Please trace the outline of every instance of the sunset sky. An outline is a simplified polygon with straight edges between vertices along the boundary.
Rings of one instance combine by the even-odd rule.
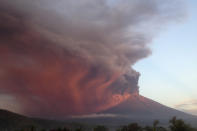
[[[186,3],[187,7],[186,6],[187,13],[186,17],[179,23],[172,24],[165,28],[164,31],[157,35],[157,37],[153,40],[153,44],[151,45],[152,51],[152,55],[137,63],[134,68],[140,72],[141,76],[139,80],[140,90],[140,94],[141,94],[159,102],[166,105],[195,114],[197,114],[197,24],[197,7],[196,9],[197,1],[195,0],[183,1]]]

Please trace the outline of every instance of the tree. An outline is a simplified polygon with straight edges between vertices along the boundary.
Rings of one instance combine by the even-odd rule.
[[[83,131],[83,129],[84,128],[80,127],[76,129],[74,130],[76,131]]]
[[[121,128],[116,131],[127,131],[128,129],[128,127],[126,126],[122,126]]]
[[[132,123],[127,126],[123,126],[120,130],[119,128],[119,131],[141,131],[143,129],[136,123]]]
[[[141,127],[136,123],[132,123],[128,125],[128,131],[140,131],[141,129]]]
[[[100,125],[98,127],[97,125],[94,129],[94,131],[108,131],[108,128],[104,126]]]
[[[157,121],[156,119],[153,123],[153,131],[156,131],[157,130],[157,126],[159,123],[158,119]]]
[[[163,127],[157,127],[157,131],[167,131],[167,129]]]
[[[153,128],[149,126],[147,126],[143,128],[145,129],[143,130],[148,131],[153,131]]]
[[[31,127],[31,131],[35,131],[36,130],[35,126],[31,126],[30,129]]]
[[[65,129],[64,127],[62,131],[71,131],[69,129],[65,127]]]
[[[175,117],[174,117],[169,121],[170,125],[169,127],[171,131],[190,131],[195,130],[191,128],[190,125],[186,124],[185,123],[182,119],[178,119]]]

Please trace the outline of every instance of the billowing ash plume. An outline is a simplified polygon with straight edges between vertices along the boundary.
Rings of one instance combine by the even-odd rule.
[[[12,98],[10,104],[17,103],[23,113],[34,116],[61,118],[70,115],[75,115],[93,113],[109,108],[118,104],[125,100],[133,93],[138,93],[138,81],[139,73],[130,67],[141,59],[149,55],[150,51],[148,45],[151,41],[155,33],[159,29],[168,22],[175,19],[179,19],[181,14],[179,2],[170,0],[116,0],[112,1],[104,0],[60,0],[56,1],[52,0],[0,0],[0,95],[8,96]],[[4,107],[10,108],[4,105]]]

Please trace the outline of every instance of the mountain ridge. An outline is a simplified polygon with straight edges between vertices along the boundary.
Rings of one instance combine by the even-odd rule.
[[[51,120],[44,119],[38,118],[33,118],[23,115],[9,111],[4,109],[0,109],[0,130],[3,130],[12,131],[16,129],[19,129],[33,127],[37,127],[39,129],[50,129],[56,127],[61,127],[65,125],[65,123],[61,121]]]
[[[188,123],[197,124],[197,123],[194,122],[197,121],[197,116],[192,115],[166,106],[150,99],[142,96],[138,94],[133,94],[133,95],[123,102],[113,107],[97,113],[95,114],[81,116],[75,117],[71,120],[74,120],[80,122],[92,123],[101,124],[117,125],[121,125],[128,124],[134,122],[136,122],[143,125],[152,125],[153,120],[159,120],[161,125],[167,125],[170,119],[175,116],[180,119],[182,119],[188,122]]]
[[[157,116],[157,115],[161,117],[171,117],[175,116],[184,117],[196,117],[196,116],[180,111],[166,106],[155,101],[140,95],[136,94],[132,95],[125,101],[111,108],[101,112],[100,113],[114,114],[125,115],[129,116],[134,115],[140,116],[141,115],[150,115]]]
[[[38,118],[34,118],[26,116],[11,112],[7,110],[0,109],[0,129],[5,129],[9,131],[11,131],[14,129],[19,129],[25,127],[34,126],[38,128],[39,129],[50,129],[54,128],[67,126],[71,126],[71,123],[79,123],[93,125],[97,125],[101,124],[116,127],[130,123],[135,122],[136,122],[142,125],[152,125],[153,120],[159,120],[161,125],[167,125],[169,121],[173,116],[177,116],[177,118],[179,118],[183,119],[187,122],[193,124],[191,125],[196,125],[197,117],[197,116],[191,115],[177,110],[166,106],[159,103],[150,99],[137,94],[138,95],[133,95],[123,102],[113,107],[101,112],[99,112],[93,115],[87,115],[75,117],[68,117],[64,119],[66,120],[50,120]]]

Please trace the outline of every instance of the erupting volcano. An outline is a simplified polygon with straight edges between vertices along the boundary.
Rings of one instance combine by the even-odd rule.
[[[3,94],[4,98],[1,102],[10,104],[2,104],[4,108],[18,111],[29,116],[49,118],[63,118],[74,115],[81,115],[102,112],[117,106],[129,100],[134,94],[140,97],[139,94],[138,79],[140,74],[132,68],[137,61],[149,55],[150,51],[148,45],[157,30],[170,21],[178,19],[181,14],[177,5],[175,11],[173,4],[160,0],[139,0],[128,0],[112,2],[105,0],[82,0],[78,1],[72,0],[61,0],[57,1],[51,0],[19,0],[15,1],[9,0],[1,0],[0,5],[0,95]]]

